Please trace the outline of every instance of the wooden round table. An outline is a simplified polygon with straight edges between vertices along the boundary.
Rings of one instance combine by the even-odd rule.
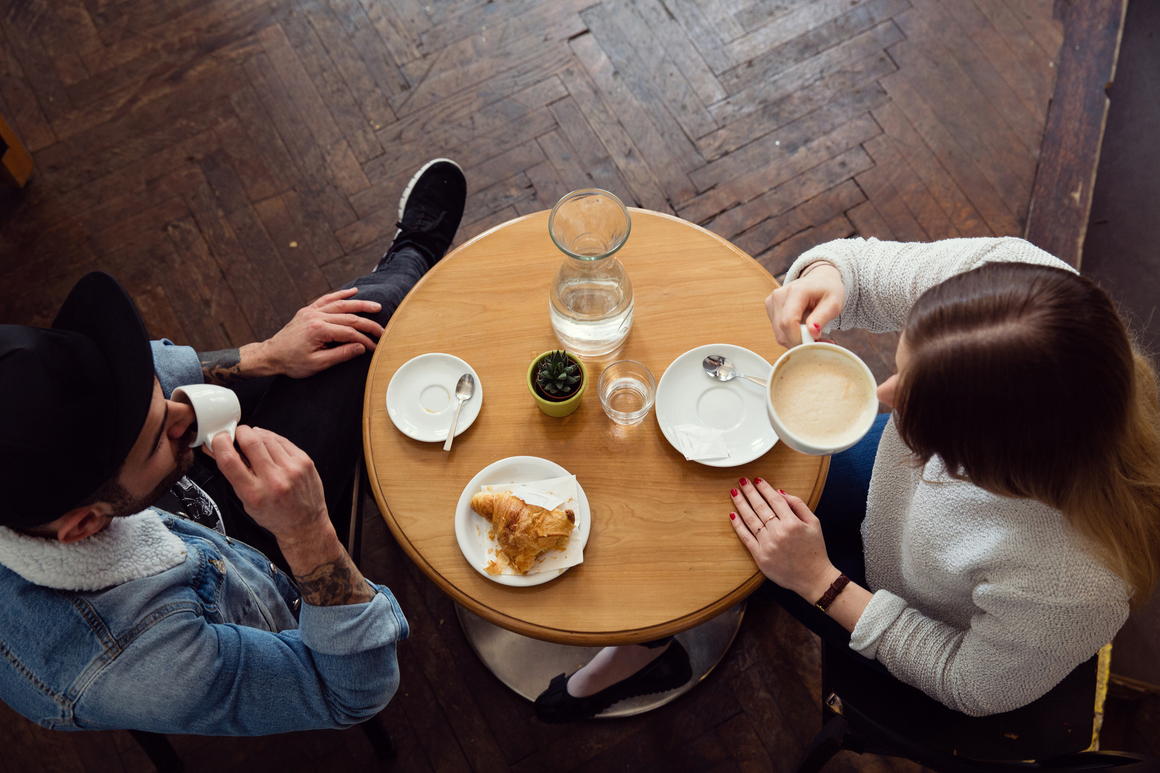
[[[665,440],[653,411],[640,426],[619,427],[603,413],[594,385],[604,365],[618,358],[646,363],[658,379],[679,354],[703,344],[728,343],[751,349],[772,362],[781,354],[764,309],[764,300],[778,284],[756,261],[726,241],[691,223],[655,212],[633,209],[631,238],[618,254],[634,286],[636,319],[624,347],[612,356],[586,361],[591,380],[577,412],[561,420],[541,414],[526,386],[526,368],[539,353],[559,347],[549,322],[549,286],[563,258],[548,236],[546,210],[492,228],[446,256],[409,294],[391,320],[375,352],[368,377],[364,410],[364,446],[372,491],[390,529],[409,557],[444,591],[475,616],[517,634],[559,644],[593,646],[647,642],[696,627],[738,604],[764,580],[730,525],[730,491],[740,476],[761,477],[816,506],[830,459],[806,456],[779,444],[755,462],[732,468],[715,468],[688,461]],[[453,522],[457,501],[469,481],[485,466],[510,456],[537,456],[556,462],[576,475],[589,499],[593,521],[582,564],[541,585],[519,588],[496,584],[469,565],[456,542]],[[445,352],[462,358],[477,371],[484,391],[480,415],[446,453],[441,444],[415,441],[394,428],[384,400],[391,376],[409,359],[428,352]]]

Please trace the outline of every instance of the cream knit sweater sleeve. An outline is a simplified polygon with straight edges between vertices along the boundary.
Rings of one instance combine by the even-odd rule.
[[[823,259],[833,263],[841,273],[846,293],[844,308],[836,321],[837,329],[864,329],[874,332],[897,331],[904,327],[908,312],[921,294],[949,277],[980,266],[986,262],[1021,262],[1072,269],[1061,261],[1023,239],[1005,237],[950,239],[932,243],[900,243],[858,238],[832,241],[818,246],[802,254],[792,265],[786,276],[786,283],[794,280],[810,264]]]

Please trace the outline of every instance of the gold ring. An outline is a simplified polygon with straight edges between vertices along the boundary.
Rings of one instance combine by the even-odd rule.
[[[758,533],[764,528],[764,523],[763,525],[758,527],[758,529],[754,531],[754,537]]]
[[[771,517],[771,518],[764,521],[763,522],[763,526],[766,525],[777,517],[776,515],[772,516]]]

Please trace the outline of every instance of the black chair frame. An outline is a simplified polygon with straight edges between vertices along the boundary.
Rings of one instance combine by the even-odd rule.
[[[796,773],[818,773],[839,750],[905,758],[941,773],[1019,773],[1023,771],[1061,771],[1116,770],[1125,773],[1160,773],[1160,758],[1115,751],[1086,751],[1091,742],[1098,669],[1097,657],[1082,665],[1047,695],[1023,709],[992,717],[972,718],[946,708],[914,689],[862,665],[832,646],[823,644],[823,727],[810,744],[795,768]],[[960,748],[972,749],[988,754],[1026,754],[1034,760],[973,758],[954,753]],[[974,732],[984,740],[962,738],[962,744],[954,744],[954,733],[969,734]],[[1035,717],[1045,712],[1051,720],[1036,728]],[[1092,707],[1086,717],[1080,716],[1080,704]],[[1071,734],[1060,730],[1070,724],[1078,725]],[[1009,727],[1019,732],[998,732]],[[1035,748],[1049,752],[1035,755]]]

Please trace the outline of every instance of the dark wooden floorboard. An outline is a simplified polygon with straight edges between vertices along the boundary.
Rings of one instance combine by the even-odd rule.
[[[373,268],[394,235],[398,197],[413,171],[433,156],[452,156],[466,169],[470,198],[456,244],[517,216],[548,209],[570,189],[593,186],[612,190],[630,205],[677,214],[729,238],[779,278],[799,253],[829,239],[853,236],[905,239],[1021,234],[1035,183],[1091,171],[1091,159],[1060,157],[1048,117],[1057,72],[1070,74],[1063,23],[1048,0],[125,0],[0,1],[0,110],[34,155],[37,173],[23,192],[0,191],[0,322],[47,325],[73,282],[89,269],[113,270],[133,293],[152,332],[206,351],[270,337],[302,304]],[[819,649],[815,638],[763,596],[753,597],[736,643],[705,683],[669,706],[639,718],[562,727],[539,724],[528,702],[503,687],[473,654],[456,621],[453,603],[408,560],[369,503],[362,565],[369,576],[392,587],[411,621],[411,638],[400,646],[401,690],[379,719],[397,738],[399,771],[608,770],[789,771],[820,725]],[[380,770],[363,733],[350,729],[254,739],[171,737],[188,770]],[[61,734],[39,729],[1,706],[0,771],[148,771],[145,755],[125,732]],[[837,338],[863,355],[880,381],[891,373],[897,336],[847,332]],[[909,763],[842,753],[827,770],[912,771]],[[1134,718],[1115,728],[1122,738],[1137,732]],[[1090,26],[1068,33],[1102,40]],[[1047,131],[1050,167],[1040,151]]]

